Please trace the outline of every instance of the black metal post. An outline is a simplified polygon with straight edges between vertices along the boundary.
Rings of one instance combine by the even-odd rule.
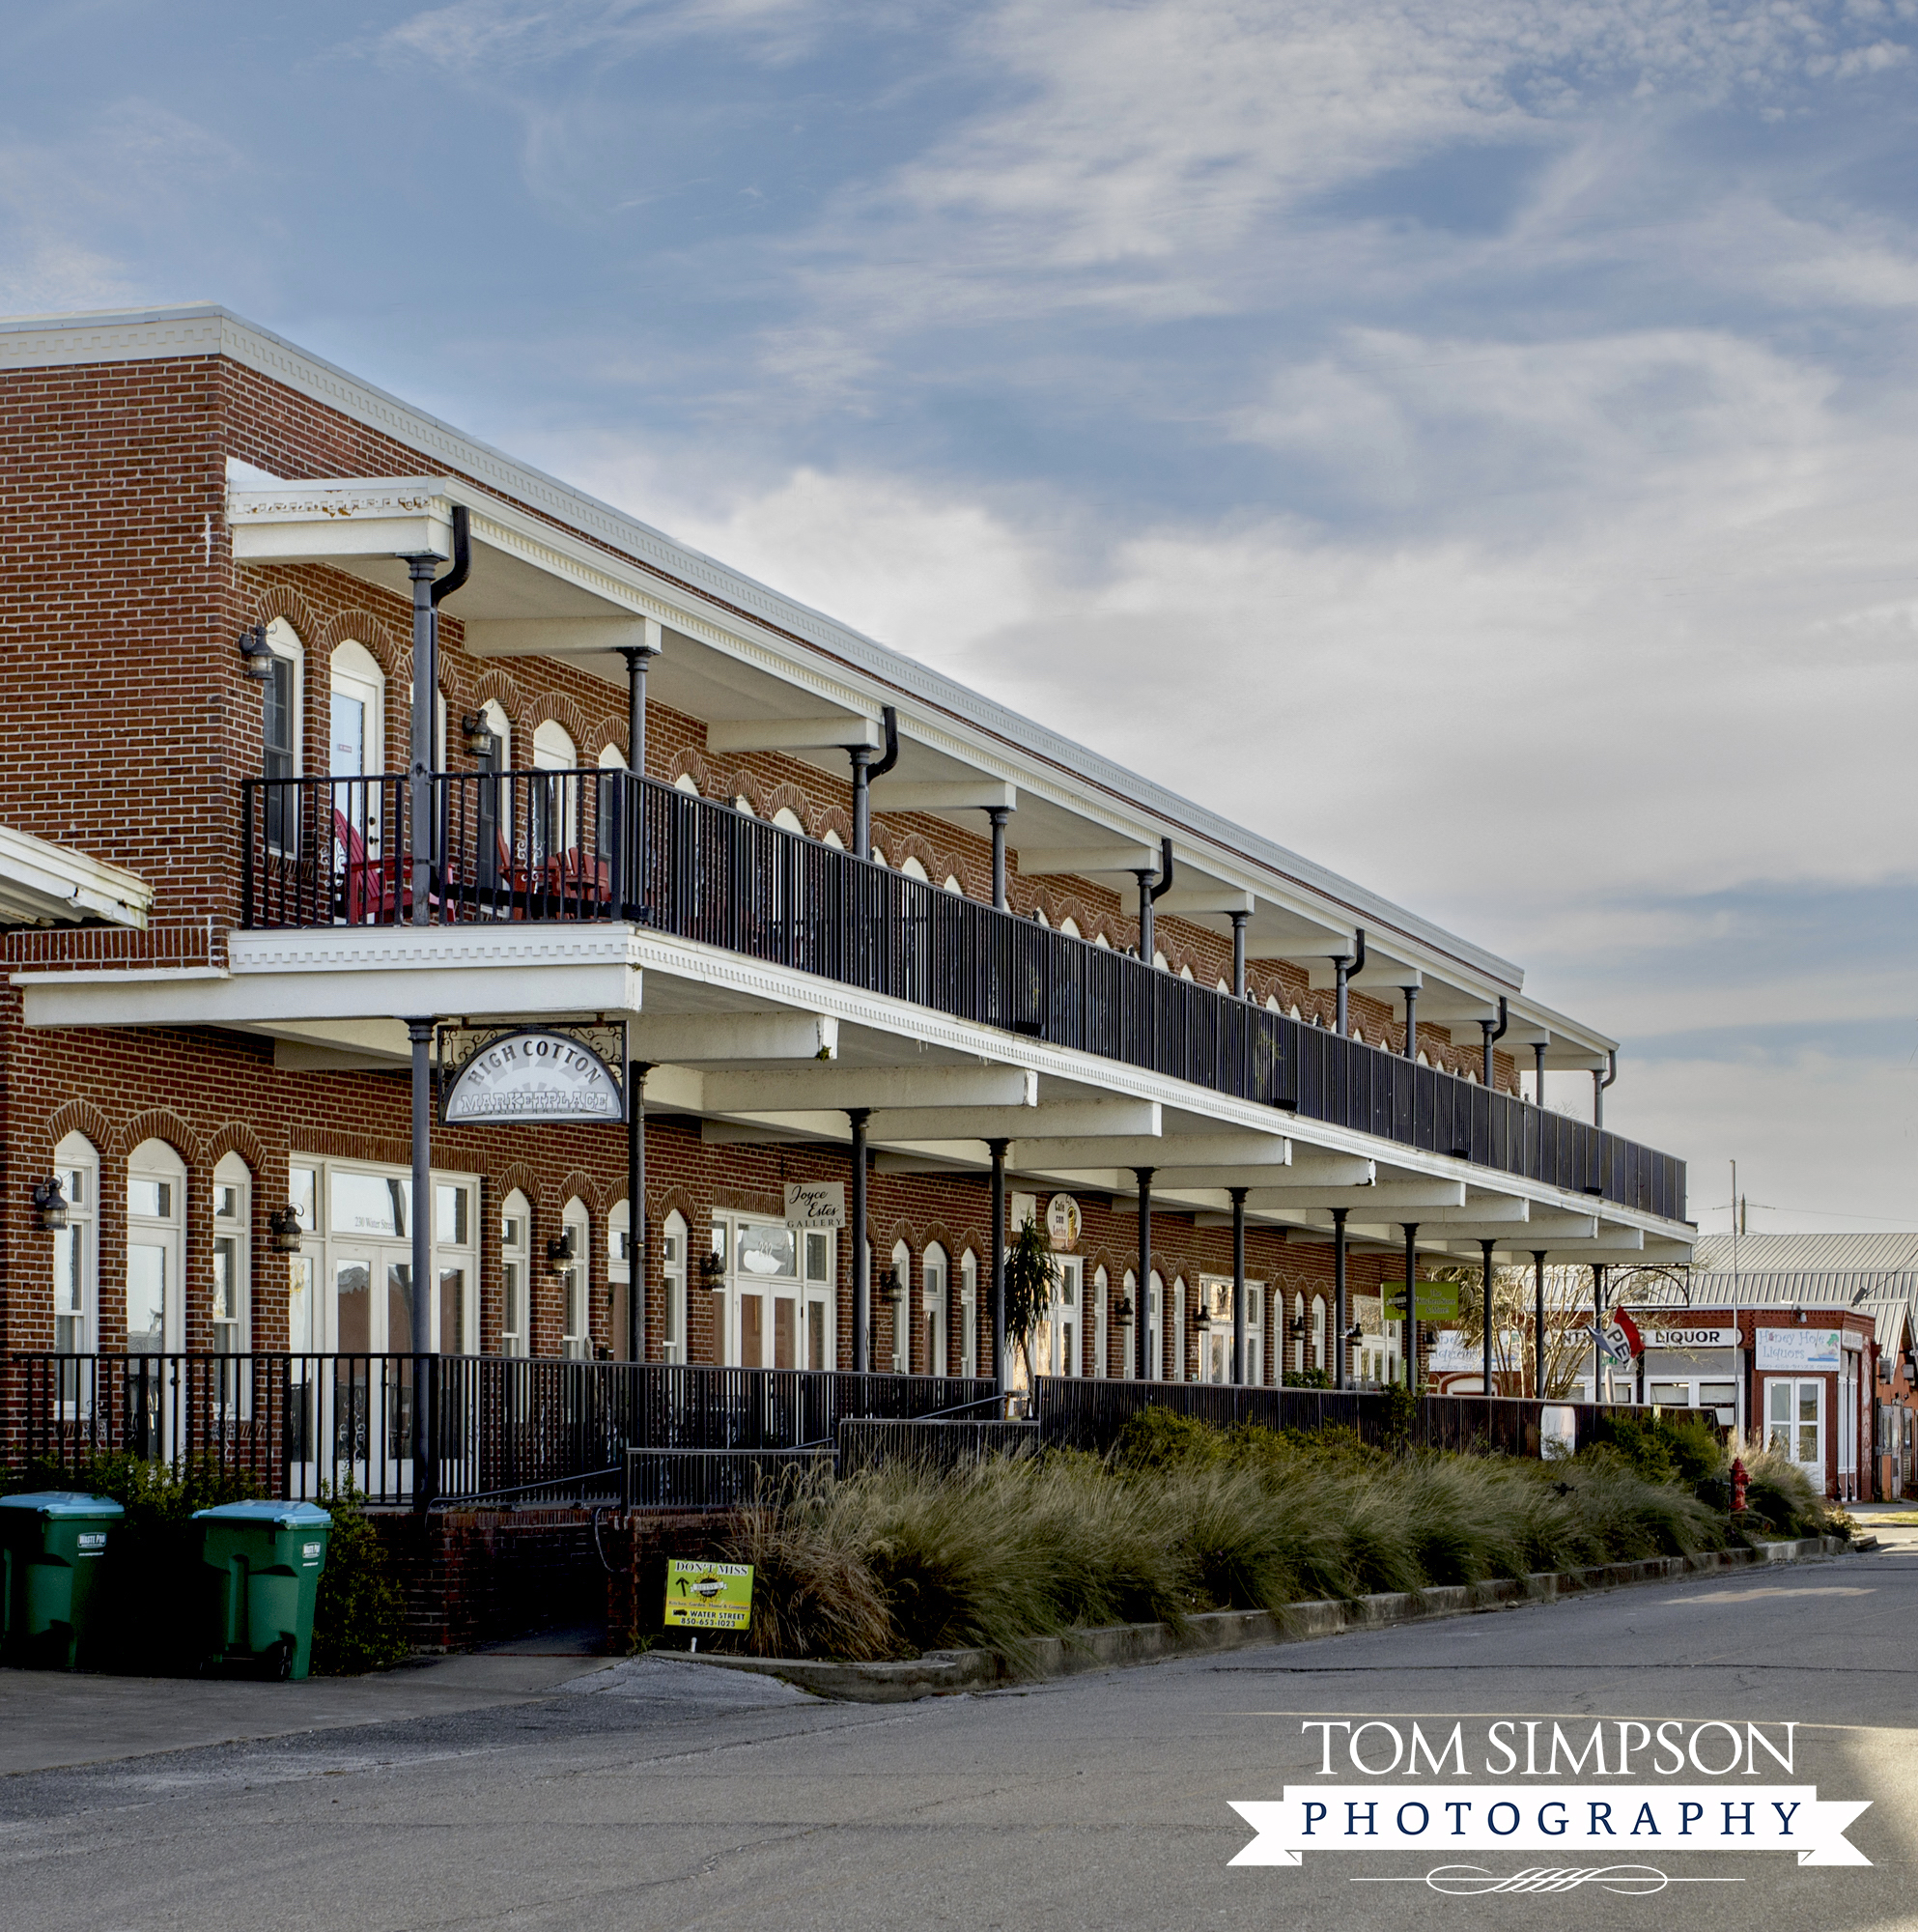
[[[1242,1186],[1229,1189],[1232,1206],[1232,1242],[1234,1286],[1233,1306],[1232,1381],[1236,1385],[1243,1385],[1245,1378],[1247,1321],[1246,1299],[1246,1204],[1248,1189]]]
[[[651,1065],[632,1059],[628,1065],[628,1178],[629,1195],[627,1348],[628,1360],[637,1363],[645,1359],[645,1303],[648,1253],[647,1222],[645,1211],[645,1107],[644,1083]]]
[[[1407,1389],[1416,1396],[1418,1389],[1418,1352],[1416,1308],[1416,1236],[1418,1224],[1401,1224],[1405,1238],[1405,1301],[1402,1335],[1402,1348]]]
[[[871,854],[869,770],[874,756],[873,749],[864,745],[848,748],[852,767],[853,804],[853,851],[860,860],[868,860]]]
[[[1483,1391],[1489,1405],[1494,1393],[1494,1271],[1493,1255],[1496,1242],[1490,1239],[1481,1239],[1482,1263],[1482,1372]]]
[[[1535,1381],[1534,1398],[1542,1401],[1545,1394],[1544,1384],[1546,1376],[1545,1303],[1545,1284],[1546,1251],[1533,1251],[1535,1265]]]
[[[647,723],[647,674],[651,659],[658,654],[658,646],[649,642],[635,646],[620,646],[629,673],[629,732],[628,768],[633,780],[627,787],[628,809],[633,821],[623,841],[631,873],[621,896],[623,907],[631,917],[643,918],[647,870],[645,846],[646,829],[642,781],[646,772]]]
[[[1347,1340],[1348,1313],[1346,1232],[1347,1208],[1337,1208],[1332,1210],[1335,1236],[1334,1252],[1335,1273],[1335,1321],[1338,1337],[1335,1377],[1335,1387],[1341,1389],[1347,1387],[1349,1344]]]
[[[1407,985],[1401,989],[1405,1002],[1405,1058],[1416,1061],[1418,1048],[1417,1036],[1416,1003],[1420,989],[1417,985]]]
[[[1155,950],[1154,935],[1154,908],[1151,891],[1156,874],[1149,870],[1139,870],[1135,873],[1139,887],[1140,958],[1146,966],[1152,963]]]
[[[1247,959],[1246,927],[1249,915],[1244,910],[1235,910],[1230,915],[1233,937],[1232,989],[1236,998],[1244,999],[1247,995]]]
[[[1347,1036],[1349,1029],[1349,984],[1351,980],[1365,968],[1367,952],[1366,928],[1356,927],[1354,937],[1354,952],[1349,955],[1340,955],[1334,960],[1336,972],[1336,1031],[1341,1037]]]
[[[1605,1325],[1605,1264],[1593,1264],[1594,1303],[1594,1333],[1593,1397],[1594,1405],[1602,1401],[1603,1350],[1603,1337]]]
[[[1151,1184],[1155,1172],[1154,1168],[1139,1168],[1134,1171],[1139,1189],[1138,1204],[1138,1273],[1135,1305],[1135,1375],[1138,1379],[1150,1379],[1147,1371],[1150,1349],[1149,1324],[1151,1265]]]
[[[1011,809],[1004,807],[988,808],[992,844],[992,892],[994,906],[1002,911],[1007,908],[1006,872],[1006,828]]]
[[[437,613],[432,593],[434,574],[442,559],[431,553],[407,557],[412,588],[412,692],[409,754],[409,810],[411,923],[428,924],[431,907],[432,832],[434,817],[432,794],[433,746],[437,717]]]
[[[870,1273],[867,1251],[867,1153],[866,1131],[870,1110],[863,1108],[847,1109],[851,1129],[851,1185],[849,1201],[848,1229],[852,1273],[852,1341],[853,1370],[865,1374],[870,1367],[869,1306]]]
[[[1534,1043],[1535,1061],[1535,1104],[1542,1108],[1544,1103],[1545,1060],[1548,1041],[1537,1041]]]
[[[1009,1142],[1004,1138],[994,1138],[986,1143],[991,1160],[991,1190],[990,1272],[992,1371],[997,1394],[1003,1398],[1006,1385],[1006,1349],[1004,1286],[1007,1215],[1005,1158]]]
[[[430,1316],[433,1214],[431,1139],[433,1094],[431,1050],[436,1027],[433,1017],[416,1017],[407,1020],[411,1050],[411,1194],[410,1257],[411,1293],[409,1345],[412,1352],[412,1407],[413,1504],[419,1511],[428,1508],[435,1487],[429,1462],[434,1440],[429,1424],[426,1379],[432,1345]]]

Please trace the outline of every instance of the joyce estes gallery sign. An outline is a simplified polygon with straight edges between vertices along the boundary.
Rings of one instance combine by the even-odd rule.
[[[626,1057],[624,1025],[599,1023],[491,1029],[448,1027],[439,1032],[441,1120],[448,1124],[526,1122],[619,1123],[627,1119],[623,1072]]]

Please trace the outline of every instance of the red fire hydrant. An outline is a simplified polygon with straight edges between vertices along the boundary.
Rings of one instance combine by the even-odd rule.
[[[1730,1471],[1732,1491],[1732,1511],[1735,1514],[1745,1510],[1747,1502],[1748,1474],[1741,1459],[1735,1459]]]

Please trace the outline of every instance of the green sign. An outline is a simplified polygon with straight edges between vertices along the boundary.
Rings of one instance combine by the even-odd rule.
[[[753,1573],[752,1566],[667,1559],[664,1624],[711,1630],[746,1630],[749,1623]]]
[[[1415,1319],[1421,1322],[1453,1321],[1458,1319],[1458,1284],[1420,1280],[1416,1283]],[[1389,1281],[1381,1284],[1381,1293],[1387,1314],[1402,1321],[1405,1310],[1404,1282]]]

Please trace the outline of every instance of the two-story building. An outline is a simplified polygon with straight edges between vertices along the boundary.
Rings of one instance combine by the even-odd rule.
[[[1051,1224],[1063,1265],[1039,1365],[1065,1376],[1268,1380],[1352,1368],[1348,1295],[1435,1258],[1607,1265],[1688,1255],[1684,1164],[1602,1128],[1617,1043],[1528,995],[1519,967],[1187,799],[876,642],[214,306],[1,323],[0,888],[5,1160],[0,1311],[8,1351],[68,1355],[429,1352],[993,1373],[993,1288],[1014,1194]],[[1228,698],[1271,705],[1274,735],[1342,724],[1280,685]]]

